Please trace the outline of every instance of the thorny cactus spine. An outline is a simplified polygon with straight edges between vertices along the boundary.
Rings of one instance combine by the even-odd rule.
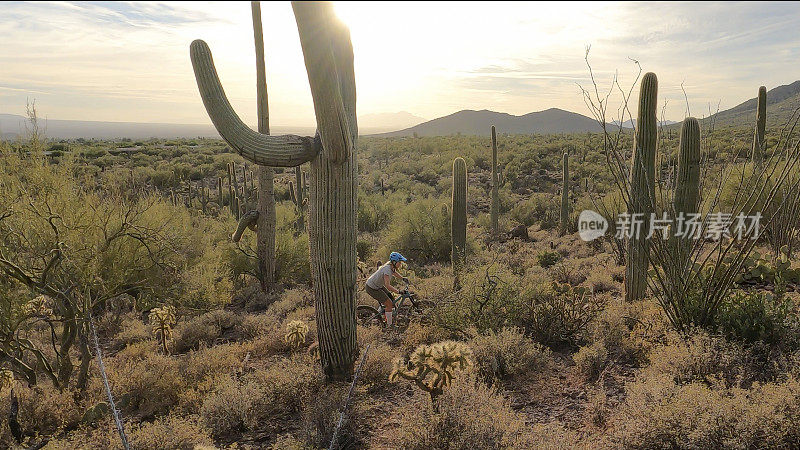
[[[765,86],[761,86],[758,91],[757,104],[757,111],[756,124],[754,134],[754,139],[752,153],[752,161],[756,164],[760,164],[763,160],[764,156],[765,144],[766,112],[767,102],[767,91]]]
[[[445,341],[429,345],[420,345],[413,353],[407,362],[400,358],[395,362],[395,366],[389,377],[389,382],[397,382],[400,378],[412,381],[423,391],[428,392],[435,407],[437,397],[442,394],[444,389],[450,385],[458,370],[463,370],[473,366],[473,354],[471,348],[464,343],[453,341]]]
[[[309,328],[303,321],[295,320],[288,323],[286,327],[286,333],[284,336],[284,341],[294,350],[298,349],[305,343]]]
[[[150,316],[155,325],[154,331],[158,339],[165,354],[168,354],[167,341],[171,336],[172,328],[176,322],[176,311],[174,307],[170,305],[166,305],[161,307],[157,307],[151,310]]]
[[[629,211],[630,217],[649,218],[652,211],[655,197],[655,158],[657,143],[657,98],[658,82],[655,73],[646,73],[641,82],[633,155],[630,176]],[[649,220],[644,220],[637,236],[628,239],[625,283],[625,299],[629,302],[641,300],[646,294],[649,259],[649,240],[645,238],[649,233]]]
[[[498,223],[499,219],[499,184],[497,168],[497,154],[496,131],[494,125],[491,128],[492,152],[491,181],[491,231],[493,235],[497,235],[499,231],[499,227]]]
[[[318,135],[314,138],[289,135],[273,136],[258,133],[249,128],[234,111],[224,93],[207,44],[200,39],[191,43],[190,54],[199,90],[209,116],[224,140],[245,159],[254,163],[274,167],[294,167],[309,161],[309,210],[308,219],[312,280],[316,304],[320,358],[323,370],[329,380],[347,379],[351,374],[357,352],[355,312],[356,276],[356,258],[357,163],[355,155],[355,144],[358,134],[356,114],[356,95],[352,45],[348,30],[336,16],[330,3],[292,2],[317,119]]]
[[[453,167],[452,194],[451,223],[451,261],[457,281],[461,269],[462,269],[466,259],[466,237],[467,215],[466,205],[467,203],[467,174],[466,163],[463,158],[459,157],[454,160]]]
[[[564,151],[563,158],[562,189],[560,213],[560,223],[561,233],[564,234],[568,232],[569,224],[569,180],[568,157],[568,153]]]

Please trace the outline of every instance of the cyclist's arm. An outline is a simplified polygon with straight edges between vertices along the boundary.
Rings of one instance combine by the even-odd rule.
[[[390,276],[385,274],[384,277],[384,286],[391,292],[399,294],[399,291],[391,285],[391,278]]]

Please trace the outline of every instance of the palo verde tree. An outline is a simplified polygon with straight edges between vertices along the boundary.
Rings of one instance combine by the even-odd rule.
[[[198,298],[205,295],[229,299],[229,283],[216,281],[224,272],[219,265],[199,270],[209,275],[207,285],[193,285],[194,262],[207,253],[198,244],[202,231],[190,232],[191,217],[185,208],[170,205],[155,196],[127,197],[123,187],[100,186],[92,177],[75,175],[75,166],[69,160],[51,166],[35,153],[21,155],[4,150],[0,156],[0,293],[3,308],[0,317],[0,362],[7,364],[18,378],[33,386],[43,374],[59,389],[69,386],[76,376],[75,386],[80,392],[86,388],[90,360],[88,330],[90,314],[97,316],[110,309],[144,306],[164,298]]]
[[[329,379],[342,379],[350,377],[353,363],[357,355],[355,308],[357,262],[356,252],[357,168],[355,145],[357,137],[356,96],[352,46],[348,29],[336,17],[330,4],[313,2],[293,2],[293,6],[303,52],[317,120],[317,136],[313,138],[292,135],[272,136],[253,131],[242,122],[229,103],[216,72],[208,45],[202,39],[192,42],[190,54],[199,90],[208,113],[219,133],[231,147],[251,162],[269,167],[294,167],[309,161],[309,205],[308,222],[312,278],[316,304],[320,357],[324,372]]]

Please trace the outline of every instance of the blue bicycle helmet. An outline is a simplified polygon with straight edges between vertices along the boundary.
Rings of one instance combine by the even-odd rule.
[[[407,259],[402,255],[398,252],[392,252],[390,255],[390,261],[395,262],[403,261],[407,261]]]

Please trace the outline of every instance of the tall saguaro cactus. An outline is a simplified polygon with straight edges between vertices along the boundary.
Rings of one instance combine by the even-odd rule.
[[[467,214],[466,206],[467,200],[467,174],[466,163],[463,158],[459,157],[454,160],[453,167],[452,194],[451,223],[451,260],[456,281],[456,286],[458,286],[459,274],[465,263],[466,259],[466,236]]]
[[[269,291],[274,285],[276,239],[276,215],[274,193],[274,177],[273,168],[259,164],[256,168],[259,194],[257,204],[256,236],[257,244],[256,250],[258,269],[262,291]],[[257,77],[257,98],[258,130],[260,134],[269,135],[269,114],[265,64],[265,57],[261,16],[260,2],[254,1],[251,5],[255,46]],[[243,171],[246,179],[246,171]],[[245,180],[245,191],[247,184]]]
[[[569,226],[569,182],[568,153],[564,151],[563,158],[562,190],[561,200],[560,217],[560,230],[562,234],[567,233]]]
[[[699,121],[693,117],[688,117],[682,122],[679,149],[679,157],[675,191],[673,202],[676,216],[681,214],[685,215],[698,213],[700,198],[699,188],[700,184],[700,145],[701,138]],[[679,240],[676,246],[676,251],[678,251],[677,260],[684,264],[688,262],[688,252],[692,244],[685,238]]]
[[[499,214],[499,183],[497,167],[497,155],[496,132],[495,127],[491,126],[492,152],[491,181],[491,231],[492,235],[497,236],[499,232],[498,218]]]
[[[693,117],[688,117],[682,122],[679,149],[679,158],[674,200],[675,213],[693,214],[698,212],[699,206],[700,145],[701,137],[699,121]]]
[[[766,110],[767,104],[767,91],[765,86],[761,86],[758,91],[757,104],[757,110],[756,125],[754,133],[754,139],[752,153],[752,159],[755,164],[760,164],[763,160],[764,156],[765,144]]]
[[[655,197],[655,159],[657,143],[657,98],[658,82],[655,73],[646,73],[641,82],[632,165],[630,174],[629,213],[633,224],[640,222],[641,227],[631,226],[632,235],[628,240],[628,245],[625,281],[625,300],[634,301],[642,299],[645,295],[647,287],[647,273],[649,262],[649,242],[647,238],[651,213],[653,209]]]
[[[198,39],[191,44],[191,57],[201,97],[216,128],[229,145],[251,162],[272,167],[293,167],[310,161],[308,227],[309,231],[312,279],[315,299],[320,357],[324,373],[330,379],[344,379],[351,376],[353,363],[357,354],[355,308],[356,282],[356,219],[357,167],[355,145],[358,133],[356,117],[356,96],[352,46],[348,29],[336,18],[330,3],[292,2],[313,100],[318,129],[317,138],[290,135],[274,136],[257,133],[245,125],[234,111],[225,95],[214,66],[208,44]]]

